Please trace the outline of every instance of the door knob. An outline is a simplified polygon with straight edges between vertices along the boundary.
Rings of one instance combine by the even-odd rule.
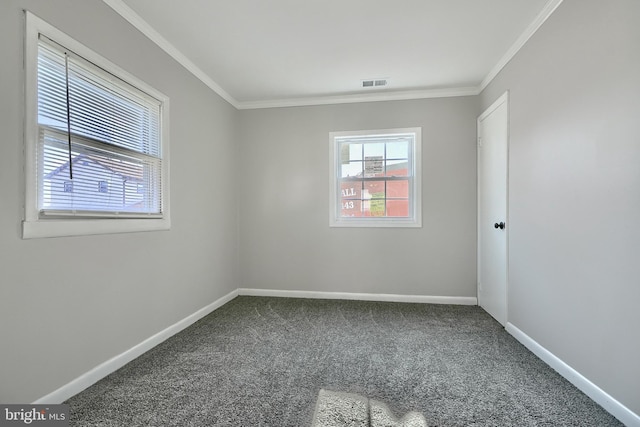
[[[499,229],[497,228],[501,229],[504,229],[505,227],[505,223],[503,222],[499,222],[501,223],[496,223],[494,224],[494,228]]]

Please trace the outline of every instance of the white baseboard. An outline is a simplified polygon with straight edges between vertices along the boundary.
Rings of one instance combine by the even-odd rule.
[[[44,396],[33,402],[33,404],[54,404],[61,403],[71,397],[82,391],[141,355],[199,320],[233,299],[238,295],[238,291],[234,290],[228,294],[172,325],[150,337],[126,351],[104,362],[54,391]]]
[[[106,361],[54,391],[33,402],[33,404],[60,403],[89,387],[95,383],[212,312],[233,299],[238,295],[298,298],[331,299],[396,302],[469,305],[477,305],[477,299],[473,297],[457,297],[410,295],[306,291],[274,290],[239,288],[220,298],[212,303],[150,337],[126,351]],[[632,411],[539,344],[511,323],[507,323],[506,330],[533,353],[628,427],[640,427],[640,416]]]
[[[561,375],[611,414],[628,427],[640,427],[640,417],[625,406],[560,359],[539,344],[511,323],[507,323],[506,330],[527,348]]]
[[[471,297],[434,296],[412,295],[386,294],[360,293],[334,292],[304,291],[278,290],[238,288],[239,295],[250,296],[261,296],[276,297],[297,298],[320,299],[355,300],[368,301],[395,302],[418,303],[444,304],[467,305],[477,305],[477,297]]]
[[[338,299],[378,301],[446,304],[477,305],[477,299],[473,297],[414,296],[410,295],[376,294],[354,293],[297,291],[249,289],[242,288],[233,291],[183,319],[161,331],[122,353],[104,362],[50,393],[36,400],[32,404],[56,404],[64,401],[89,387],[95,383],[189,326],[233,299],[239,295],[288,297],[295,298]]]

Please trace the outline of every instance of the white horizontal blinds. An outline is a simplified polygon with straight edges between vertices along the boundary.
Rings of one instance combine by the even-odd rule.
[[[160,102],[125,82],[41,36],[38,54],[38,113],[39,133],[38,168],[40,172],[39,209],[43,214],[70,215],[83,215],[88,213],[158,215],[162,213],[161,187]],[[65,55],[67,56],[70,130],[71,134],[71,153],[68,145]],[[73,172],[73,180],[69,170],[70,162]]]
[[[72,154],[73,179],[70,180],[67,137],[65,133],[41,127],[40,135],[42,159],[40,167],[42,187],[41,196],[41,207],[45,214],[69,214],[79,215],[88,212],[103,212],[140,214],[159,213],[160,209],[159,184],[161,169],[160,159],[150,156],[132,156],[125,150],[104,150],[102,146],[93,141],[76,137],[72,140]]]

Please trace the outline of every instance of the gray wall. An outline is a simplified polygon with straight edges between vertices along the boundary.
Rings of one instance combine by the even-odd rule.
[[[565,0],[520,52],[480,96],[484,108],[506,90],[510,90],[510,228],[509,321],[637,414],[640,414],[640,332],[640,311],[637,307],[640,296],[640,27],[640,3],[636,0]]]
[[[0,2],[0,278],[0,402],[32,402],[239,287],[270,289],[460,296],[476,295],[476,181],[475,120],[480,111],[508,89],[511,93],[509,321],[635,412],[640,414],[638,312],[640,265],[640,192],[640,52],[639,1],[566,0],[480,97],[456,98],[246,111],[235,111],[99,0],[4,0]],[[31,240],[20,239],[23,196],[22,145],[23,9],[28,9],[171,97],[171,153],[172,231]],[[423,227],[419,229],[349,229],[328,227],[328,132],[413,126],[423,127]],[[218,160],[207,164],[207,155]]]
[[[2,134],[0,147],[0,402],[30,402],[47,394],[110,358],[119,354],[237,288],[237,223],[235,190],[228,183],[235,167],[237,112],[99,0],[1,0],[0,5],[0,127]],[[172,227],[171,231],[67,238],[22,240],[20,231],[23,193],[22,125],[23,107],[23,9],[29,10],[170,97]],[[218,159],[211,164],[206,157]]]
[[[266,289],[475,297],[476,293],[476,118],[478,111],[477,97],[454,98],[241,111],[238,177],[240,204],[240,283],[242,287]],[[423,227],[409,229],[329,228],[329,132],[422,126]]]

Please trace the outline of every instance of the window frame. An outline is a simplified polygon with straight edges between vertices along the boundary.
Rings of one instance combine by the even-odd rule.
[[[373,130],[351,131],[330,132],[330,182],[329,201],[330,227],[392,227],[417,228],[422,227],[421,174],[422,146],[422,127],[412,127],[410,128],[400,128]],[[341,175],[341,152],[340,139],[372,138],[377,137],[383,138],[413,134],[413,145],[410,150],[411,156],[410,163],[411,169],[409,198],[410,214],[408,218],[398,217],[342,217],[340,200],[342,179]]]
[[[169,98],[163,94],[51,25],[29,12],[25,10],[25,123],[24,146],[25,183],[24,216],[22,223],[22,239],[120,233],[148,231],[169,230],[171,226],[169,188]],[[109,216],[99,215],[48,217],[40,213],[38,205],[38,173],[36,159],[38,152],[38,46],[40,34],[71,51],[100,68],[144,92],[160,102],[160,149],[162,162],[161,169],[161,191],[162,203],[160,216],[132,217],[125,214]]]

